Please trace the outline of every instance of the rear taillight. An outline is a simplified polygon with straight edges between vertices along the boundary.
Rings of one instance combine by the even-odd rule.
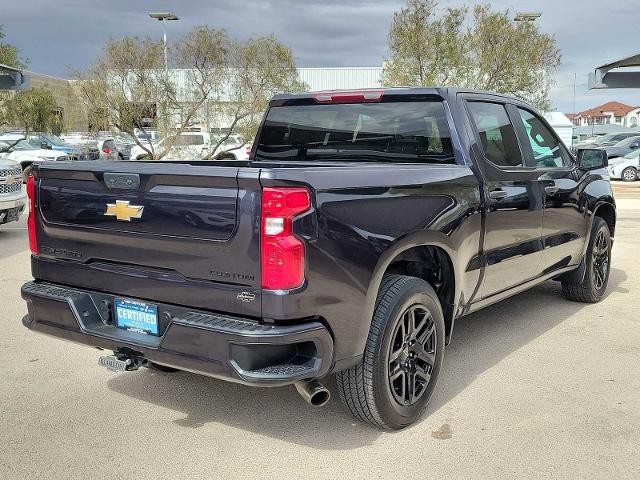
[[[291,289],[301,286],[304,281],[305,259],[304,245],[292,232],[293,219],[311,208],[310,194],[306,188],[281,187],[275,188],[262,189],[261,257],[262,288],[272,290],[282,290]]]
[[[104,148],[102,149],[103,153],[108,154],[112,153],[112,149],[108,148]]]
[[[35,216],[36,212],[35,203],[35,178],[30,174],[27,178],[26,187],[29,207],[28,218],[28,230],[29,246],[32,254],[37,256],[38,252],[36,233],[36,227]]]

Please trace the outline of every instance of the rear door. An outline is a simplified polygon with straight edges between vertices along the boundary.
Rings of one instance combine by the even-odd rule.
[[[486,182],[487,210],[486,214],[483,263],[486,267],[481,292],[482,299],[499,293],[535,277],[538,273],[541,260],[541,240],[543,209],[543,197],[540,191],[535,170],[525,165],[525,158],[520,148],[514,126],[508,114],[508,105],[498,99],[468,96],[465,102],[476,138],[480,158],[478,163],[482,165]]]

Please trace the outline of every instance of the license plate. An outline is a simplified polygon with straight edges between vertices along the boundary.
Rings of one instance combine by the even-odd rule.
[[[118,372],[122,372],[126,371],[127,362],[118,359],[113,356],[103,356],[99,358],[98,364],[106,368],[111,371]]]
[[[116,325],[120,328],[138,333],[158,335],[157,306],[134,300],[122,299],[115,299]]]

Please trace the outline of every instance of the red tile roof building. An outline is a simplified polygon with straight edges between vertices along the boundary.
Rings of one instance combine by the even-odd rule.
[[[631,106],[615,101],[611,101],[579,113],[574,118],[568,117],[573,121],[575,125],[594,125],[615,124],[632,127],[638,125],[640,107]]]

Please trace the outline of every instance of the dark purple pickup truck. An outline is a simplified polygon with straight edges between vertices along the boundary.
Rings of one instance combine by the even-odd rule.
[[[22,323],[29,329],[112,352],[98,361],[110,369],[128,371],[144,366],[166,370],[180,369],[255,386],[295,385],[309,403],[322,406],[330,397],[321,380],[335,373],[340,397],[356,417],[382,429],[399,429],[417,420],[432,395],[456,319],[550,279],[560,280],[567,299],[594,303],[602,298],[607,285],[616,215],[604,150],[581,150],[575,158],[533,107],[513,98],[481,92],[434,88],[396,89],[323,92],[276,96],[271,101],[247,161],[52,162],[35,165],[27,184],[30,202],[29,232],[34,280],[21,288],[29,310]]]

